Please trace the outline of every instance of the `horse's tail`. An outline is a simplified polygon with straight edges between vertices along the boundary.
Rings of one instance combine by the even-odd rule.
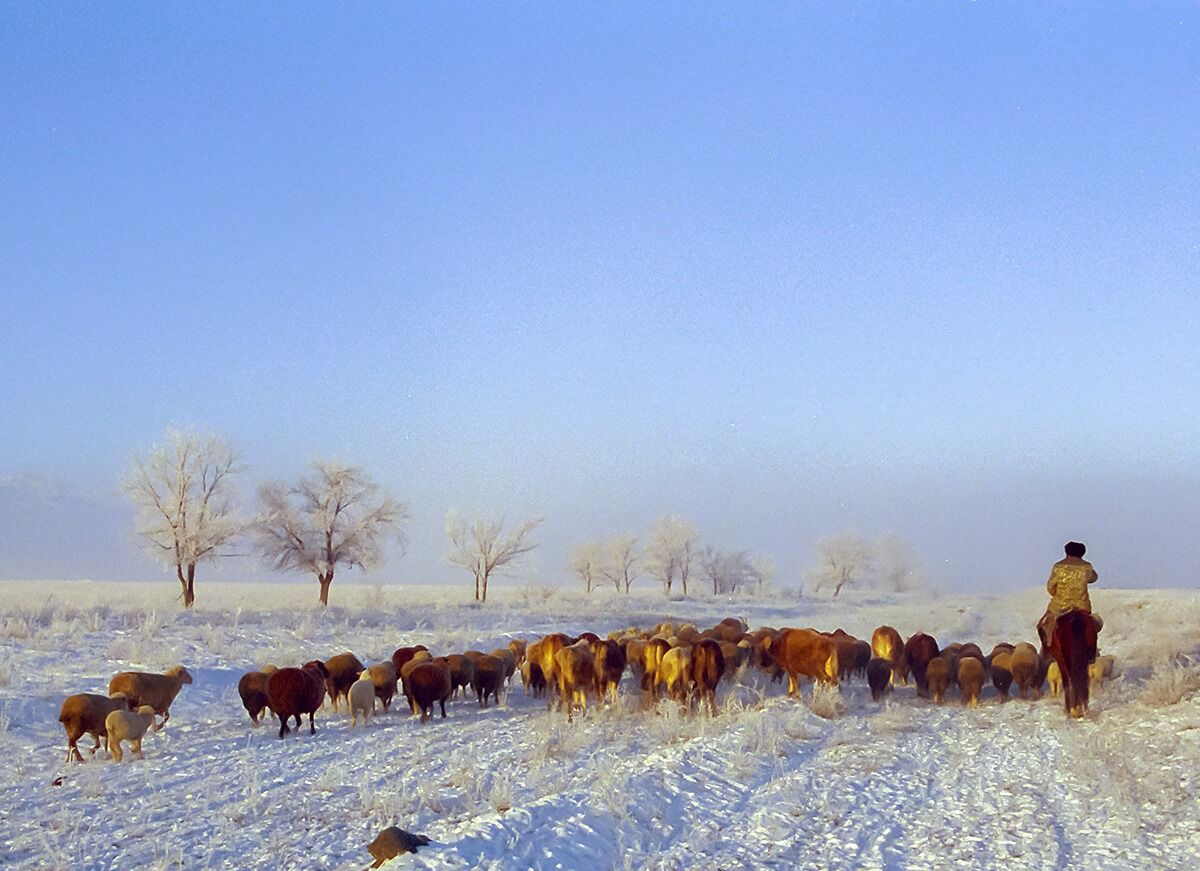
[[[1056,630],[1059,634],[1057,645],[1062,655],[1062,675],[1064,686],[1064,702],[1068,711],[1087,706],[1089,698],[1089,625],[1090,616],[1085,612],[1073,611],[1061,618]]]

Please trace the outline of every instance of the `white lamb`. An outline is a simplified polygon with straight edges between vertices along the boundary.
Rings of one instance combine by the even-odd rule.
[[[362,714],[364,725],[366,725],[373,710],[376,698],[375,685],[369,670],[363,670],[360,675],[360,679],[353,683],[348,692],[349,705],[352,718],[351,726],[356,725],[358,714]]]
[[[156,711],[151,705],[142,705],[134,711],[122,710],[111,711],[106,718],[105,725],[109,749],[115,761],[121,762],[123,758],[121,746],[122,741],[129,741],[131,749],[138,759],[144,758],[141,747],[142,740],[147,730],[152,727],[156,731],[162,727],[155,722]]]

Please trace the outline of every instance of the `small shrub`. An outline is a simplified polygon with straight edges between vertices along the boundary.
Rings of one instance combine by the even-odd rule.
[[[808,706],[813,713],[824,719],[838,719],[845,715],[847,708],[846,701],[837,688],[820,684],[814,684],[812,694],[807,701]]]
[[[1138,698],[1145,705],[1156,707],[1162,707],[1177,704],[1185,698],[1200,689],[1200,669],[1193,660],[1176,658],[1157,663]]]

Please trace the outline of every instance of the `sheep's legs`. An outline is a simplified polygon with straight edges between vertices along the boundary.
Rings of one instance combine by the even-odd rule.
[[[315,734],[314,713],[310,711],[309,716],[310,735]]]

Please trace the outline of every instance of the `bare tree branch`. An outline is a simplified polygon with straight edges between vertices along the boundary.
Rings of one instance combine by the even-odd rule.
[[[217,436],[169,430],[164,443],[153,446],[146,457],[136,456],[122,484],[136,508],[136,531],[144,540],[148,553],[174,568],[181,583],[184,603],[189,608],[194,601],[194,576],[197,563],[228,555],[227,547],[244,531],[245,523],[234,511],[232,479],[240,470],[234,450]]]
[[[278,482],[267,482],[258,488],[263,511],[254,525],[259,550],[266,562],[278,571],[302,571],[314,574],[319,582],[321,603],[327,605],[329,588],[339,564],[366,571],[380,564],[386,541],[397,540],[403,548],[406,542],[403,529],[410,517],[407,505],[382,494],[378,486],[358,467],[317,460],[313,462],[314,476],[300,479],[292,488]]]
[[[488,582],[493,573],[511,564],[538,546],[530,537],[543,521],[540,517],[526,520],[502,539],[504,520],[477,519],[470,523],[452,510],[446,516],[446,533],[450,543],[446,558],[449,563],[466,568],[474,576],[476,600],[486,602]]]

